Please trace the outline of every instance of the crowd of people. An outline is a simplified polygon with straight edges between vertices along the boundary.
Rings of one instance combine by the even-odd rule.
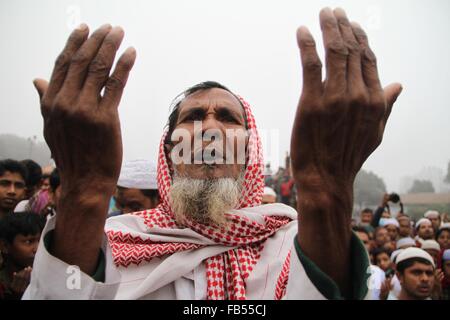
[[[380,205],[374,210],[367,208],[361,211],[358,222],[353,221],[352,228],[367,250],[371,263],[371,282],[374,287],[372,298],[377,300],[414,299],[450,299],[450,223],[446,214],[431,210],[425,212],[423,217],[416,222],[402,211],[392,217],[389,208],[389,203],[396,195],[385,194]],[[47,167],[43,169],[33,160],[18,161],[8,159],[0,161],[0,299],[20,299],[29,283],[34,259],[46,220],[58,212],[56,206],[60,189],[60,181],[57,169]],[[156,166],[152,162],[144,160],[134,160],[123,163],[115,195],[111,198],[108,217],[155,208],[160,200],[157,184]],[[262,203],[267,204],[281,201],[289,205],[295,204],[294,196],[289,195],[288,201],[279,193],[284,183],[288,183],[292,195],[291,178],[286,170],[280,169],[276,175],[267,174]]]
[[[361,210],[359,222],[354,221],[352,228],[356,233],[365,246],[370,258],[374,285],[378,286],[378,290],[374,290],[374,299],[418,299],[420,298],[449,300],[450,289],[450,223],[446,214],[433,210],[429,210],[424,213],[423,217],[415,221],[402,210],[392,217],[389,208],[389,201],[398,196],[394,194],[385,194],[380,204],[375,211],[369,208]],[[404,256],[413,255],[413,259],[398,260]]]

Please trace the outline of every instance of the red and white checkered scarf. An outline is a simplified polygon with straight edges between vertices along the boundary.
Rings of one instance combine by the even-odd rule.
[[[226,213],[227,220],[232,222],[228,230],[210,225],[200,224],[192,221],[188,222],[190,229],[218,244],[229,246],[230,250],[218,255],[210,257],[204,261],[206,267],[207,285],[207,299],[246,299],[246,281],[259,258],[266,239],[274,234],[277,230],[291,221],[290,217],[270,216],[264,216],[265,224],[258,223],[244,216],[233,213]],[[149,261],[155,257],[160,257],[184,250],[194,250],[206,246],[197,243],[181,242],[155,242],[127,233],[115,230],[107,230],[107,234],[112,251],[114,262],[117,266],[126,267],[133,264],[138,265]],[[260,205],[264,187],[262,146],[256,127],[255,121],[248,103],[241,99],[246,114],[249,132],[248,151],[248,160],[245,171],[242,192],[238,209]],[[156,227],[174,229],[180,228],[176,223],[169,202],[168,194],[172,181],[164,148],[164,139],[167,132],[162,137],[159,149],[158,168],[158,184],[161,202],[157,208],[132,214],[142,218],[148,228]],[[287,281],[289,259],[286,259],[282,274],[280,274],[275,298],[281,298],[284,292]]]

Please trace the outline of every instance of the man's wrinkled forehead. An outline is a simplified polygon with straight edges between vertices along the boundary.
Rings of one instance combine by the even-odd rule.
[[[182,100],[180,104],[179,113],[180,114],[186,111],[191,108],[196,107],[208,108],[213,107],[224,107],[229,109],[239,114],[245,119],[245,113],[241,103],[236,96],[229,92],[225,90],[218,88],[213,88],[211,89],[205,89],[197,91],[189,95]]]

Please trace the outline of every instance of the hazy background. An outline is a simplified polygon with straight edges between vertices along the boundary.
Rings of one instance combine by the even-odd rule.
[[[351,19],[360,22],[367,31],[373,49],[377,56],[383,86],[395,81],[403,83],[404,90],[392,112],[382,144],[364,165],[364,169],[372,171],[383,178],[389,191],[400,189],[414,177],[424,177],[438,182],[447,171],[447,164],[450,159],[450,111],[449,100],[450,66],[449,21],[450,1],[444,0],[422,1],[261,1],[215,0],[181,1],[176,0],[146,1],[62,1],[0,0],[1,75],[0,80],[0,134],[14,134],[26,138],[36,136],[35,144],[43,141],[42,124],[37,95],[32,85],[32,79],[38,77],[49,78],[55,58],[62,48],[71,30],[81,22],[86,22],[92,30],[106,22],[124,27],[126,35],[120,53],[131,45],[136,48],[138,56],[121,103],[120,112],[124,146],[124,159],[144,158],[155,159],[161,133],[167,119],[171,100],[187,87],[205,80],[217,80],[247,99],[253,107],[258,126],[267,134],[272,133],[272,142],[265,145],[266,159],[276,168],[284,163],[285,152],[289,149],[290,133],[302,83],[299,56],[295,36],[297,26],[308,25],[319,45],[323,55],[318,15],[322,6],[343,7]],[[437,192],[445,186],[435,186]]]

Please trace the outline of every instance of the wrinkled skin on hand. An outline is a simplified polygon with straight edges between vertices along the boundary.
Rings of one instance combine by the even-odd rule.
[[[115,57],[125,33],[120,27],[102,26],[89,36],[89,28],[83,24],[75,29],[69,37],[65,47],[56,60],[50,82],[38,78],[33,82],[40,96],[41,111],[44,121],[44,136],[59,170],[61,181],[61,192],[57,206],[58,210],[54,238],[50,250],[55,256],[68,263],[77,265],[88,274],[94,271],[100,249],[109,200],[114,192],[120,171],[122,158],[122,144],[118,108],[127,79],[136,57],[134,48],[128,48],[118,60],[114,70],[110,73]]]
[[[353,185],[356,175],[367,158],[381,143],[385,127],[394,103],[402,89],[400,84],[392,84],[383,89],[380,83],[375,56],[369,46],[366,34],[357,23],[350,23],[343,9],[324,8],[320,13],[320,23],[324,41],[326,74],[322,80],[322,63],[317,53],[315,41],[307,28],[302,26],[297,30],[297,39],[300,50],[303,74],[303,86],[294,122],[291,140],[291,150],[292,170],[297,189],[299,220],[299,232],[297,237],[301,248],[308,257],[337,283],[343,295],[351,294],[351,255],[350,240],[352,235],[350,227],[353,202]]]
[[[294,124],[291,141],[291,149],[293,172],[296,182],[305,191],[327,186],[318,186],[313,182],[325,180],[347,187],[352,186],[356,175],[365,161],[382,141],[383,133],[393,105],[401,91],[401,84],[392,84],[383,89],[379,80],[375,55],[370,49],[366,34],[357,23],[350,23],[343,9],[331,10],[327,8],[320,12],[320,22],[325,50],[326,77],[322,80],[322,64],[318,56],[314,39],[306,27],[298,28],[297,38],[300,50],[303,69],[303,87]]]

